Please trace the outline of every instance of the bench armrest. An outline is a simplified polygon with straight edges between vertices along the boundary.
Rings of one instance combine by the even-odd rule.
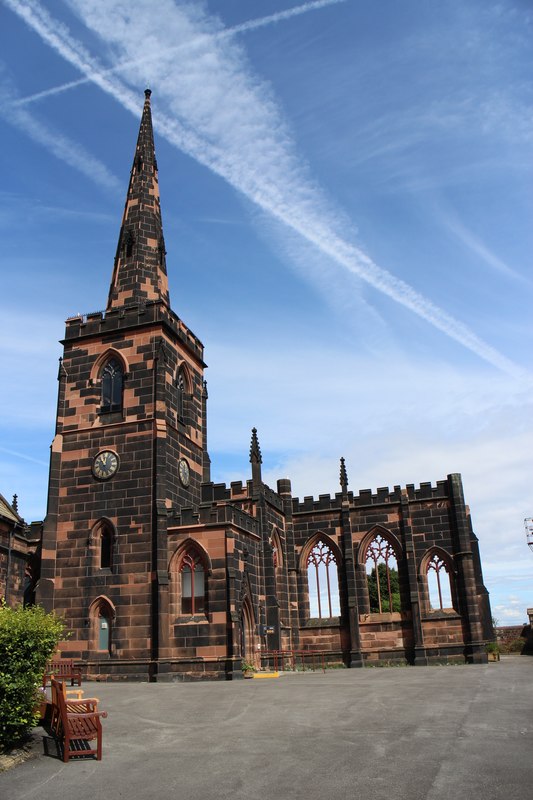
[[[76,719],[91,718],[100,717],[107,718],[108,715],[106,711],[101,712],[76,713],[67,712],[67,719]]]

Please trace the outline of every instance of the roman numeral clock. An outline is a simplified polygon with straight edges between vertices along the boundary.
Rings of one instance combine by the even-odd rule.
[[[119,459],[116,453],[109,450],[103,450],[96,455],[93,461],[92,468],[92,472],[95,478],[102,481],[108,480],[114,476],[117,472],[119,467]]]

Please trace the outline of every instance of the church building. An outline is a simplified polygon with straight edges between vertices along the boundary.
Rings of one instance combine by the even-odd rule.
[[[488,595],[483,583],[479,553],[458,473],[436,483],[349,492],[346,464],[340,459],[338,494],[293,498],[289,479],[280,479],[274,489],[263,483],[261,452],[256,429],[251,434],[249,479],[228,486],[211,482],[207,438],[207,395],[203,344],[171,308],[149,93],[147,89],[105,312],[67,319],[60,366],[56,427],[52,446],[47,511],[43,532],[40,579],[36,588],[36,601],[64,615],[71,635],[62,645],[63,655],[81,660],[87,677],[167,681],[201,678],[226,679],[242,677],[242,663],[267,664],[276,652],[319,653],[350,668],[379,663],[484,662],[486,640],[492,636]]]

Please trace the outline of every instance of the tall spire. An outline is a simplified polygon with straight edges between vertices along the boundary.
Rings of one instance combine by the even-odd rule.
[[[157,164],[154,145],[150,98],[151,90],[146,88],[144,106],[119,238],[107,306],[108,310],[126,305],[149,301],[161,301],[169,307],[168,281],[166,269],[165,250],[160,205]]]

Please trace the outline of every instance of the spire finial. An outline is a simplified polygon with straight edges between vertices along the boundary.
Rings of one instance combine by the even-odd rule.
[[[348,480],[344,457],[340,457],[340,483],[343,494],[346,494],[348,485]]]
[[[254,426],[252,430],[252,434],[250,450],[250,462],[252,466],[252,481],[255,488],[259,489],[262,484],[261,468],[262,460],[261,452],[257,435],[257,430]]]
[[[152,91],[150,88],[146,88],[144,91],[145,97],[147,101],[149,101],[152,93]]]
[[[18,495],[16,494],[13,495],[12,507],[14,511],[18,514]]]
[[[259,444],[257,434],[257,429],[254,427],[252,430],[252,434],[250,450],[250,463],[262,463],[262,458]]]

